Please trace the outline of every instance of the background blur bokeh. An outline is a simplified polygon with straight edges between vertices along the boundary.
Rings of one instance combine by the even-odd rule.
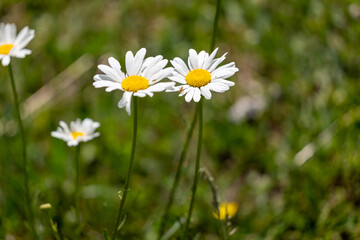
[[[224,94],[214,94],[212,99],[204,103],[204,144],[201,165],[207,167],[214,177],[220,200],[225,201],[236,201],[239,205],[238,215],[231,220],[232,239],[354,239],[360,236],[360,158],[358,152],[360,141],[359,75],[360,71],[360,2],[347,0],[308,0],[302,1],[280,0],[223,0],[216,44],[219,48],[219,55],[228,52],[227,62],[234,61],[240,70],[232,79],[237,84]],[[98,65],[112,55],[123,64],[126,51],[147,47],[147,56],[160,54],[169,59],[176,57],[187,58],[189,48],[209,51],[216,2],[212,0],[184,0],[180,1],[160,0],[108,0],[50,0],[0,0],[0,22],[16,23],[18,30],[25,26],[35,29],[35,37],[27,47],[34,53],[24,59],[12,59],[16,80],[23,105],[30,161],[31,189],[35,197],[34,206],[38,219],[37,226],[46,240],[51,236],[38,206],[47,202],[53,204],[50,214],[57,223],[63,237],[71,239],[74,229],[74,217],[71,210],[74,188],[72,179],[74,150],[61,141],[50,137],[50,132],[56,128],[60,119],[69,122],[77,118],[89,117],[101,123],[101,137],[83,145],[81,153],[81,211],[86,223],[83,230],[83,239],[101,239],[105,228],[112,230],[119,201],[117,193],[124,185],[131,145],[131,119],[124,110],[116,108],[122,92],[105,93],[104,89],[96,89],[91,85]],[[128,239],[155,239],[158,226],[173,179],[176,165],[195,106],[187,103],[175,94],[161,93],[139,100],[139,136],[132,185],[126,207],[128,218],[121,234]],[[0,216],[0,239],[27,239],[28,233],[23,223],[24,205],[20,151],[21,143],[16,122],[7,69],[0,66]],[[208,184],[201,178],[198,190],[191,230],[199,233],[199,239],[218,239],[219,226],[212,214],[212,196]],[[197,134],[194,135],[168,227],[186,213],[190,196]]]

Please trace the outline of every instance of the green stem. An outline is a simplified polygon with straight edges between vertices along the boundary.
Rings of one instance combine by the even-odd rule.
[[[192,189],[192,194],[191,198],[190,205],[186,222],[185,227],[184,235],[184,239],[188,238],[187,237],[187,233],[189,228],[195,197],[198,183],[199,173],[200,161],[202,145],[202,141],[203,123],[203,116],[202,103],[202,99],[201,99],[198,104],[198,111],[199,123],[198,142],[197,149],[195,166],[194,179]]]
[[[76,226],[75,239],[78,239],[80,234],[80,221],[79,202],[79,164],[80,152],[80,143],[79,143],[75,151],[75,187],[75,208],[76,222]]]
[[[217,0],[216,11],[214,20],[213,25],[213,30],[211,42],[210,48],[210,52],[212,52],[213,51],[215,47],[215,43],[217,30],[217,26],[219,18],[220,13],[221,1],[222,0]]]
[[[218,215],[218,220],[221,226],[222,233],[223,235],[223,239],[226,240],[228,239],[227,227],[226,226],[226,221],[222,221],[220,218],[219,202],[216,188],[214,184],[214,180],[212,176],[208,170],[204,167],[200,170],[203,174],[205,179],[208,183],[210,187],[212,193],[213,199],[213,206],[216,212],[217,217]]]
[[[124,191],[120,204],[119,210],[114,230],[112,237],[112,240],[114,240],[117,233],[118,226],[122,215],[123,209],[126,199],[129,188],[131,176],[132,171],[136,145],[137,131],[137,97],[133,97],[133,137],[131,155],[127,174]]]
[[[53,221],[51,217],[50,216],[49,212],[45,213],[47,214],[47,216],[49,223],[50,227],[53,237],[57,240],[61,240],[61,238],[58,232],[56,225]]]
[[[28,166],[27,153],[26,151],[27,147],[25,133],[22,120],[21,118],[20,109],[19,97],[18,96],[14,79],[11,63],[10,63],[8,67],[10,79],[11,81],[12,90],[14,98],[16,113],[17,118],[21,136],[22,140],[22,148],[23,168],[24,178],[25,196],[26,206],[27,204],[28,219],[33,235],[35,239],[39,239],[38,238],[34,225],[34,215],[32,207],[31,199],[30,194],[29,183]]]
[[[193,133],[196,122],[197,116],[197,105],[196,107],[192,121],[189,129],[188,130],[186,139],[183,146],[179,161],[177,167],[175,176],[174,180],[168,200],[166,206],[164,214],[161,221],[159,235],[159,240],[160,238],[164,232],[165,226],[171,206],[173,202],[176,190],[177,189],[181,174],[182,170],[182,166],[187,154],[188,146]]]

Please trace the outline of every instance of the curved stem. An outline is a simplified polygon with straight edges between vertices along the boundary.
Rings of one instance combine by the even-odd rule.
[[[200,161],[202,145],[203,120],[202,105],[202,99],[201,99],[198,104],[199,129],[198,138],[198,142],[197,149],[195,166],[194,179],[192,187],[192,194],[191,198],[190,205],[186,222],[185,227],[184,235],[184,239],[186,239],[191,219],[192,212],[196,193],[198,183],[199,173]]]
[[[79,202],[79,164],[80,146],[80,142],[76,148],[75,157],[75,206],[76,224],[77,224],[76,229],[76,238],[74,239],[78,239],[80,234],[80,221]]]
[[[223,239],[226,240],[228,239],[228,235],[227,230],[226,221],[222,221],[220,218],[219,202],[216,188],[214,184],[214,179],[206,167],[202,167],[202,169],[200,170],[203,174],[205,179],[208,183],[210,187],[212,193],[213,199],[213,206],[215,210],[215,212],[218,217],[218,222],[220,223],[221,229],[223,235]]]
[[[221,1],[222,0],[217,0],[216,11],[214,20],[213,25],[213,29],[211,42],[210,47],[210,52],[212,52],[214,50],[216,37],[217,30],[217,26],[220,13]]]
[[[136,144],[137,132],[137,97],[133,97],[133,137],[131,155],[127,174],[124,191],[120,204],[119,210],[115,226],[112,238],[112,240],[114,240],[116,235],[123,209],[126,199],[129,188],[132,170],[135,153]]]
[[[34,215],[32,207],[30,194],[29,183],[28,168],[27,151],[26,153],[27,146],[24,128],[23,125],[22,118],[21,120],[20,107],[19,98],[17,92],[13,74],[11,62],[8,67],[14,99],[17,119],[19,127],[22,140],[22,149],[23,167],[24,179],[25,195],[25,199],[27,207],[28,217],[28,221],[30,222],[30,226],[33,233],[34,238],[37,239],[37,234],[34,225]]]
[[[177,189],[181,174],[182,168],[182,166],[187,154],[188,148],[189,143],[193,133],[197,118],[197,110],[198,106],[197,105],[195,110],[193,118],[189,129],[188,130],[185,142],[184,143],[180,157],[177,167],[175,176],[174,180],[168,200],[166,206],[164,214],[161,221],[159,235],[159,239],[164,232],[165,226],[171,206],[173,202],[176,190]]]

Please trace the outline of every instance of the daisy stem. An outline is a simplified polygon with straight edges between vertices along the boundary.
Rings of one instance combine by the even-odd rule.
[[[198,183],[199,173],[200,161],[202,145],[202,144],[203,121],[202,98],[198,103],[197,109],[198,111],[199,124],[198,129],[199,127],[198,137],[198,141],[195,166],[194,178],[192,188],[192,194],[191,198],[190,205],[186,222],[185,227],[184,236],[183,236],[185,240],[187,237],[187,233],[189,228],[195,197]]]
[[[8,67],[14,99],[16,111],[16,114],[22,140],[22,149],[23,167],[24,179],[25,195],[25,199],[27,207],[28,216],[28,220],[30,223],[31,230],[35,239],[38,239],[34,224],[34,215],[32,207],[31,199],[30,194],[29,183],[28,164],[27,155],[26,148],[27,150],[26,138],[22,118],[21,120],[20,107],[19,98],[17,93],[11,62]]]
[[[215,47],[215,43],[217,30],[217,26],[220,13],[221,1],[222,0],[217,0],[216,11],[214,20],[213,25],[212,40],[211,38],[210,52],[212,52],[213,51]]]
[[[79,166],[80,148],[80,143],[79,143],[75,151],[75,187],[75,208],[76,222],[76,226],[75,239],[78,239],[80,234],[80,222],[79,203]]]
[[[184,143],[180,157],[177,167],[175,177],[167,203],[164,214],[161,221],[159,235],[159,239],[164,232],[165,226],[171,206],[173,202],[175,193],[180,179],[182,168],[183,163],[186,157],[189,144],[191,138],[193,133],[197,118],[197,114],[198,112],[197,110],[198,106],[197,104],[194,114],[190,127],[188,130],[185,142]]]
[[[128,170],[125,185],[124,192],[121,199],[120,204],[119,210],[114,230],[112,237],[112,240],[114,240],[117,232],[118,232],[118,228],[123,209],[126,199],[129,188],[132,171],[133,164],[135,153],[136,144],[137,132],[137,97],[133,97],[133,136],[131,153]]]

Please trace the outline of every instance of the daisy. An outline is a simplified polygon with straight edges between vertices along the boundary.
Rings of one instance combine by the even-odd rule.
[[[70,129],[68,126],[65,122],[61,121],[59,122],[60,127],[58,127],[56,131],[51,132],[51,136],[61,139],[67,142],[68,146],[76,146],[81,142],[86,142],[91,140],[97,137],[101,134],[97,132],[94,131],[101,125],[97,122],[94,122],[94,121],[88,118],[87,118],[82,121],[79,119],[70,123]]]
[[[169,76],[174,69],[170,67],[164,68],[167,64],[168,60],[164,59],[161,55],[145,58],[146,49],[142,48],[135,55],[130,50],[125,55],[126,75],[121,69],[120,63],[115,58],[111,57],[108,60],[110,66],[104,65],[98,65],[98,68],[105,74],[98,74],[94,76],[94,81],[93,85],[97,88],[106,87],[105,91],[110,92],[117,89],[118,90],[124,91],[123,97],[118,104],[119,108],[125,108],[129,116],[131,113],[130,105],[132,96],[141,97],[149,96],[152,97],[154,92],[160,92],[168,89],[172,89],[175,83],[171,82],[158,82]]]
[[[9,65],[10,61],[10,57],[24,58],[27,55],[31,54],[31,50],[25,48],[26,45],[33,39],[35,34],[34,30],[30,29],[26,26],[20,31],[18,35],[16,34],[17,30],[15,24],[8,24],[0,23],[0,59],[3,66]]]
[[[226,92],[230,87],[235,85],[235,83],[226,79],[234,75],[239,70],[235,66],[234,62],[218,67],[220,63],[224,61],[226,54],[219,58],[214,58],[218,50],[217,47],[210,55],[204,51],[201,51],[198,55],[195,50],[191,49],[189,50],[188,67],[183,60],[177,57],[172,60],[171,63],[175,68],[169,79],[181,84],[168,91],[180,91],[179,97],[185,95],[185,100],[189,103],[192,99],[198,103],[203,95],[207,99],[211,99],[211,91],[218,92]]]

